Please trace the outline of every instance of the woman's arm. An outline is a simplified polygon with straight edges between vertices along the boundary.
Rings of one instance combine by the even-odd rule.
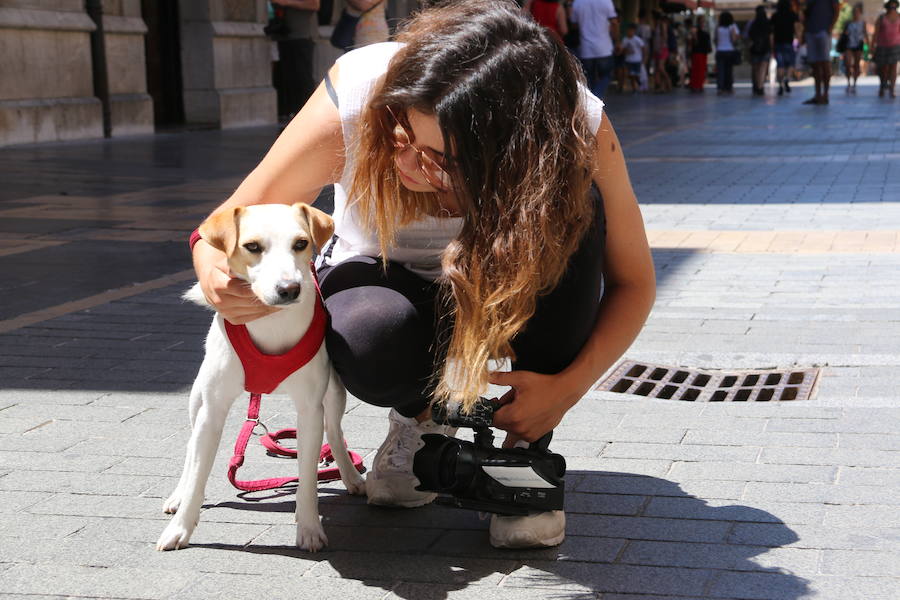
[[[535,441],[557,426],[565,414],[622,355],[637,337],[652,307],[655,297],[655,273],[641,214],[628,175],[620,143],[605,113],[595,140],[594,181],[602,194],[607,224],[604,263],[604,291],[596,323],[588,340],[573,362],[559,374],[545,375],[524,371],[491,374],[490,383],[514,387],[514,401],[496,413],[494,425],[509,432],[507,446],[519,439]]]
[[[275,142],[258,166],[248,175],[229,199],[216,209],[213,213],[241,206],[266,203],[312,203],[325,185],[339,180],[344,164],[344,147],[339,114],[323,83]],[[201,240],[193,248],[193,263],[203,292],[214,308],[234,324],[242,324],[268,314],[273,310],[260,304],[244,282],[231,277],[224,254]],[[337,67],[333,67],[330,73],[333,83],[337,85]]]

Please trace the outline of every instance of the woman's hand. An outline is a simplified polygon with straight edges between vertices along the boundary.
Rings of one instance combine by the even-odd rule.
[[[225,255],[202,240],[196,244],[193,253],[194,264],[202,292],[213,308],[231,323],[237,325],[244,324],[279,310],[261,303],[257,296],[253,293],[248,283],[231,275]]]
[[[566,413],[581,397],[585,390],[572,390],[568,381],[559,375],[545,375],[527,371],[513,371],[509,372],[494,372],[488,375],[491,384],[513,387],[500,400],[504,405],[495,412],[493,426],[508,432],[511,436],[531,442],[535,442],[558,425]]]

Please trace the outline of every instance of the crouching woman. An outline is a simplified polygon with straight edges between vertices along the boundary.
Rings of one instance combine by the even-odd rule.
[[[261,162],[220,209],[265,202],[313,202],[323,186],[335,183],[335,237],[322,249],[318,265],[321,288],[332,322],[326,340],[329,355],[349,392],[367,403],[390,408],[389,431],[367,476],[367,494],[372,504],[414,507],[432,502],[434,494],[417,491],[412,458],[425,432],[453,433],[429,419],[432,400],[474,402],[490,383],[511,387],[495,417],[495,426],[508,432],[504,445],[536,440],[554,429],[603,372],[621,356],[640,331],[654,300],[654,272],[642,221],[617,137],[600,101],[587,90],[579,64],[553,36],[522,13],[512,0],[462,0],[422,11],[407,23],[397,42],[373,45],[345,54]],[[223,254],[201,241],[193,250],[194,263],[205,295],[232,323],[243,323],[267,314],[241,282],[229,277]],[[489,539],[497,547],[553,546],[564,540],[565,520],[561,510],[522,517],[493,517]],[[511,359],[511,372],[491,372],[489,361]]]

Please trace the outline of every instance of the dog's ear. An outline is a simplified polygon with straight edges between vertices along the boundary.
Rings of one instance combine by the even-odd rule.
[[[199,228],[200,235],[204,240],[215,248],[226,253],[229,257],[234,251],[237,243],[240,217],[244,209],[239,206],[232,209],[217,212],[206,219]]]
[[[307,204],[301,203],[297,203],[292,206],[297,212],[299,219],[303,219],[306,223],[316,248],[320,251],[332,236],[334,232],[334,223],[332,217],[326,213]]]

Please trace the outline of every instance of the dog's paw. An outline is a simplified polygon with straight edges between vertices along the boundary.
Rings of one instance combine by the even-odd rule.
[[[173,518],[168,525],[159,538],[156,547],[157,550],[162,551],[175,550],[187,547],[194,527],[185,527],[178,518]]]
[[[175,514],[177,511],[181,503],[181,495],[179,491],[180,490],[176,490],[164,501],[163,506],[163,511],[168,514]]]
[[[297,523],[296,546],[309,552],[315,552],[327,545],[328,541],[321,523],[317,521],[306,524]]]
[[[366,487],[365,480],[358,472],[354,471],[355,477],[351,477],[349,481],[344,478],[343,482],[346,488],[351,495],[366,495]]]

